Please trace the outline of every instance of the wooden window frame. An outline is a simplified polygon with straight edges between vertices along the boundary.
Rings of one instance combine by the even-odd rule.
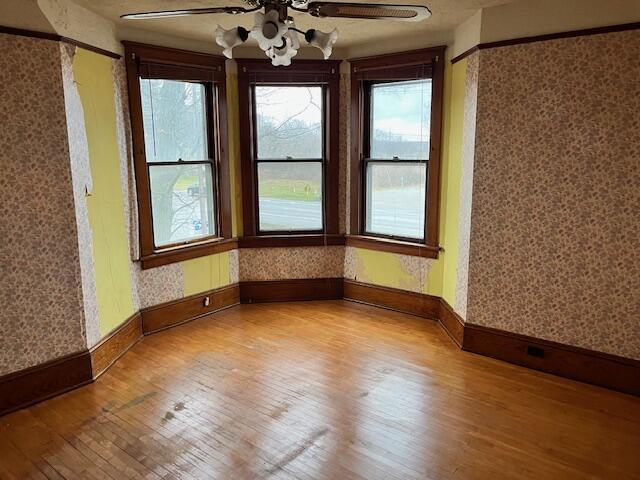
[[[432,258],[437,258],[440,250],[438,238],[442,128],[443,91],[444,85],[444,55],[446,46],[436,47],[393,54],[349,60],[351,67],[351,100],[350,104],[351,118],[351,150],[350,167],[351,175],[350,198],[350,233],[345,240],[347,245],[375,250]],[[427,162],[427,174],[424,241],[419,241],[382,235],[365,234],[365,157],[365,143],[369,141],[368,122],[369,124],[368,98],[371,84],[386,81],[414,80],[421,78],[432,78],[431,129],[429,158]],[[420,68],[426,73],[420,74]]]
[[[334,245],[344,243],[339,233],[338,195],[339,175],[339,134],[340,61],[297,60],[289,67],[273,67],[269,60],[239,59],[237,62],[238,68],[239,116],[240,123],[243,220],[243,237],[240,242],[241,246],[252,247]],[[254,106],[252,96],[253,87],[257,84],[287,85],[322,84],[325,90],[324,107],[324,119],[325,137],[323,167],[323,201],[324,227],[322,232],[259,232],[258,223],[257,168],[255,145]]]
[[[237,247],[237,242],[232,238],[230,183],[229,167],[226,153],[228,149],[225,57],[129,42],[122,42],[125,47],[125,56],[132,132],[134,163],[137,193],[141,266],[145,269],[230,250]],[[149,65],[159,71],[166,69],[166,79],[200,81],[205,85],[206,99],[207,139],[212,167],[215,207],[216,236],[156,248],[154,243],[150,183],[145,151],[142,105],[139,79],[143,77],[143,69]]]

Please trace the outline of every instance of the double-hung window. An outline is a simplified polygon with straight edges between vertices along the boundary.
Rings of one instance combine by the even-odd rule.
[[[431,49],[352,61],[352,162],[351,235],[349,242],[355,245],[375,248],[378,244],[382,249],[426,256],[436,256],[438,251],[438,192],[442,96],[442,49]]]
[[[220,251],[222,238],[230,237],[230,218],[224,213],[228,211],[228,168],[224,154],[226,141],[225,129],[220,127],[224,121],[225,81],[223,60],[208,55],[194,54],[134,44],[126,44],[136,175],[138,195],[142,266],[152,266]]]
[[[324,109],[325,87],[321,85],[274,85],[257,83],[252,86],[255,131],[254,140],[257,189],[257,233],[322,233],[324,225],[324,206],[325,201],[323,189],[324,143],[325,132]]]
[[[337,190],[338,174],[338,115],[339,75],[337,62],[299,61],[289,67],[273,67],[268,61],[254,60],[238,60],[241,150],[243,189],[244,244],[255,246],[322,244],[338,238]]]

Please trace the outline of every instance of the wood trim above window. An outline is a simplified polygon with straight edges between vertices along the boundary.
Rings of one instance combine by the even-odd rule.
[[[142,268],[148,268],[206,255],[235,248],[234,243],[228,241],[232,236],[230,187],[230,175],[226,152],[228,148],[227,129],[225,57],[129,42],[124,42],[131,121],[138,207],[140,247]],[[150,182],[145,150],[142,104],[139,78],[149,77],[204,82],[208,103],[206,108],[208,145],[215,169],[214,184],[216,236],[186,243],[158,248],[154,246]]]
[[[297,60],[289,67],[273,67],[268,59],[237,59],[238,72],[239,112],[241,144],[240,150],[242,178],[243,231],[246,236],[241,242],[242,245],[257,247],[261,246],[310,245],[336,244],[335,237],[339,232],[338,197],[339,167],[339,117],[340,61]],[[326,86],[327,96],[325,103],[325,140],[324,189],[325,219],[323,232],[295,232],[278,234],[271,232],[260,234],[258,227],[258,220],[254,142],[253,108],[251,95],[253,84],[322,84]]]
[[[444,77],[444,55],[446,46],[430,48],[394,54],[348,60],[351,65],[351,92],[350,109],[351,113],[350,182],[350,231],[351,235],[347,236],[347,245],[437,259],[440,250],[438,237],[441,142]],[[421,78],[432,78],[431,124],[430,145],[427,175],[424,242],[416,242],[378,236],[365,235],[364,214],[364,169],[365,141],[368,117],[366,95],[371,82],[411,80]]]

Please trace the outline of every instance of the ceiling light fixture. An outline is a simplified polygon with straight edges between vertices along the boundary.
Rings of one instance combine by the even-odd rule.
[[[296,28],[292,17],[288,16],[288,8],[320,18],[331,17],[399,21],[419,21],[427,18],[432,14],[426,6],[334,2],[299,0],[245,0],[252,8],[234,7],[216,7],[154,12],[148,12],[123,15],[123,19],[147,19],[217,13],[238,14],[256,12],[254,26],[250,31],[240,26],[227,31],[219,25],[215,31],[215,42],[224,49],[222,54],[231,59],[233,48],[247,41],[249,37],[256,39],[260,47],[276,66],[288,66],[300,47],[298,34],[302,34],[308,44],[321,50],[325,59],[329,58],[339,34],[336,29],[328,33],[313,29],[303,31]],[[264,13],[257,11],[264,9]]]

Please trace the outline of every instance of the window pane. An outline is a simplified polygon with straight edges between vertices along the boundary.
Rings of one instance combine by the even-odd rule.
[[[258,167],[259,225],[260,231],[322,230],[323,226],[322,203],[322,162],[259,162]]]
[[[427,168],[426,164],[410,164],[368,163],[366,178],[367,182],[366,189],[367,194],[366,205],[366,232],[423,240],[424,236],[425,208],[425,199]]]
[[[153,165],[149,166],[152,205],[154,240],[156,247],[200,238],[215,235],[214,208],[211,165],[207,164],[199,164],[183,165]]]
[[[255,99],[258,159],[284,159],[288,157],[302,159],[312,158],[319,159],[323,157],[322,100],[322,87],[316,86],[255,86]]]
[[[429,159],[430,127],[432,84],[431,79],[375,84],[371,87],[371,134],[370,157],[376,159],[392,159],[396,157],[403,159]]]
[[[205,102],[206,95],[204,85],[196,83],[169,80],[147,79],[140,79],[146,156],[147,162],[160,162],[184,160],[204,160],[208,158],[207,147]]]

